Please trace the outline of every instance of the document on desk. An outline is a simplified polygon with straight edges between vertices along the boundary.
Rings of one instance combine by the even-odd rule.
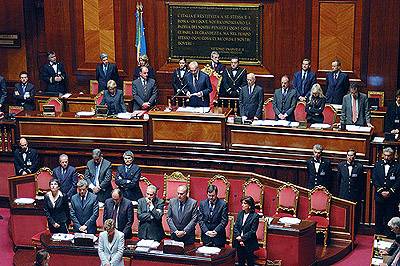
[[[177,110],[177,112],[181,112],[198,113],[206,113],[210,112],[210,107],[179,107]]]
[[[157,249],[160,244],[159,242],[152,240],[145,240],[143,239],[136,243],[137,247],[147,247],[153,249]]]
[[[310,128],[321,129],[326,129],[331,127],[331,125],[330,124],[318,123],[313,123],[315,124],[311,124],[310,127]]]
[[[370,127],[359,126],[353,125],[346,125],[346,129],[347,131],[356,132],[366,132],[366,133],[370,132],[372,128]]]
[[[284,120],[254,120],[252,123],[252,125],[257,126],[280,126],[287,127],[291,126],[295,127],[299,125],[299,123],[297,122],[292,122]],[[291,125],[292,124],[294,125]]]
[[[71,93],[67,93],[63,95],[60,97],[66,99],[69,98],[72,94]]]
[[[72,241],[74,239],[74,235],[72,234],[57,233],[52,235],[51,240],[56,241]]]
[[[281,217],[283,218],[279,218],[279,223],[287,224],[292,225],[296,224],[300,224],[301,220],[297,218],[293,217]]]
[[[197,252],[204,254],[216,255],[220,253],[221,249],[216,247],[215,247],[202,246],[197,249]]]

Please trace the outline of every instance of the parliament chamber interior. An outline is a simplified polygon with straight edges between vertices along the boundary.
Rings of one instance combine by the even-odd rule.
[[[399,154],[400,104],[400,0],[234,0],[228,1],[166,0],[66,0],[0,0],[0,121],[0,220],[2,265],[284,265],[400,265],[400,169]]]

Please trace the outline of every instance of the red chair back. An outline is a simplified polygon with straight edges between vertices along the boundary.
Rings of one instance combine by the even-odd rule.
[[[97,80],[90,80],[90,94],[95,95],[97,95],[99,93],[99,89],[98,82]]]
[[[327,124],[331,124],[331,125],[335,123],[337,113],[336,109],[332,106],[328,104],[326,105],[325,106],[323,112],[324,119],[323,123]]]
[[[329,216],[331,197],[332,197],[331,193],[324,187],[322,186],[318,186],[309,192],[310,207],[309,214],[311,214],[324,215]]]
[[[176,193],[177,189],[180,185],[186,185],[188,188],[188,196],[190,193],[190,175],[186,176],[184,176],[181,172],[177,171],[175,172],[174,172],[170,175],[164,174],[164,192],[163,197],[166,203],[170,203],[169,202],[170,199],[176,197]]]
[[[246,196],[250,196],[254,199],[256,207],[257,208],[262,212],[263,210],[264,190],[264,186],[258,179],[254,178],[249,178],[243,185],[243,194]]]
[[[133,220],[132,226],[131,229],[132,227],[132,232],[134,236],[137,236],[138,234],[139,221],[138,217],[137,210],[138,209],[134,208],[133,217],[134,215]]]
[[[257,238],[259,245],[260,245],[264,248],[266,247],[267,243],[267,225],[266,218],[263,216],[259,218],[259,225],[256,232]]]
[[[44,167],[40,169],[35,173],[36,191],[36,193],[39,194],[43,194],[50,190],[49,183],[52,178],[53,178],[52,174],[53,174],[52,170],[46,167]]]
[[[98,227],[99,231],[103,231],[104,224],[103,221],[104,211],[104,207],[99,207],[99,213],[98,217],[96,221],[97,229]]]
[[[233,234],[234,220],[234,216],[229,215],[228,218],[228,222],[225,228],[226,234],[226,240],[229,245],[231,245],[233,242]]]
[[[13,114],[16,115],[23,111],[24,109],[24,107],[20,106],[9,106],[8,109],[9,114]]]
[[[103,93],[98,93],[95,98],[95,105],[100,105],[103,99],[104,95]]]
[[[295,120],[298,121],[306,121],[306,118],[307,114],[305,110],[305,103],[300,101],[300,102],[297,103],[296,107],[294,113],[295,111]]]
[[[271,120],[275,120],[275,113],[273,109],[273,98],[268,98],[264,103],[264,109],[263,107],[264,115],[264,119]]]
[[[146,195],[146,191],[148,186],[153,184],[146,178],[147,177],[141,176],[139,180],[139,186],[142,193],[142,195]]]
[[[57,98],[56,98],[53,97],[48,100],[47,99],[46,105],[53,105],[55,108],[55,112],[62,112],[63,110],[63,104],[61,100]]]
[[[210,100],[210,106],[213,106],[213,104],[218,102],[218,96],[219,90],[222,80],[222,76],[215,72],[210,66],[211,65],[206,65],[202,70],[202,72],[207,73],[205,74],[209,75],[212,88],[212,92],[209,94]]]
[[[227,204],[229,202],[230,184],[230,183],[224,176],[220,175],[216,175],[208,181],[208,184],[211,185],[211,184],[216,186],[218,189],[218,194],[219,198],[224,199],[224,200]]]
[[[123,95],[126,96],[133,96],[132,91],[132,81],[124,81],[123,84]]]
[[[169,226],[167,222],[167,210],[164,210],[164,215],[162,217],[162,224],[164,231],[166,235],[166,236],[170,236],[171,235],[171,231]]]

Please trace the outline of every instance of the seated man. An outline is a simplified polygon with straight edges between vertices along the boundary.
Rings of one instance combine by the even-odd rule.
[[[143,66],[140,69],[140,77],[133,81],[132,86],[132,91],[134,99],[133,100],[133,110],[148,110],[157,104],[158,96],[158,89],[155,80],[149,77],[148,76],[149,71],[147,67]]]
[[[188,189],[186,185],[180,185],[177,189],[177,197],[170,200],[168,208],[168,213],[167,222],[170,228],[171,232],[171,239],[185,243],[185,245],[189,244],[193,244],[195,241],[195,227],[197,220],[197,201],[193,199],[188,197]]]
[[[100,149],[94,149],[92,152],[92,160],[88,161],[86,170],[84,175],[85,179],[89,185],[89,187],[97,196],[98,201],[104,203],[106,199],[110,198],[112,189],[111,181],[112,175],[111,164],[108,160],[104,159]]]
[[[214,185],[209,185],[207,191],[207,195],[208,199],[201,201],[199,207],[199,223],[201,230],[201,239],[204,245],[209,246],[224,247],[226,242],[226,233],[225,228],[228,222],[228,216],[227,205],[224,200],[218,198],[218,188]]]
[[[322,158],[323,147],[319,144],[315,144],[313,147],[313,151],[314,155],[312,158],[307,161],[307,188],[312,189],[316,186],[322,185],[329,190],[330,189],[329,185],[331,181],[331,163],[329,159]]]
[[[123,193],[124,197],[132,201],[139,201],[137,200],[143,197],[143,196],[139,186],[139,182],[141,175],[141,169],[137,165],[133,163],[134,155],[132,151],[126,151],[123,155],[124,165],[118,166],[116,174],[116,183]]]
[[[112,198],[110,198],[105,201],[104,208],[103,223],[108,219],[114,220],[116,227],[119,231],[124,233],[124,239],[128,239],[132,238],[132,226],[134,217],[133,214],[133,207],[131,201],[123,197],[121,190],[117,188],[113,190],[112,194]]]
[[[73,223],[74,232],[83,233],[95,234],[97,229],[96,225],[96,221],[98,217],[99,213],[99,206],[96,195],[88,191],[88,183],[84,180],[79,180],[77,185],[78,189],[78,193],[72,196],[71,201],[71,205],[70,209],[71,219]]]
[[[396,236],[395,240],[391,246],[385,250],[381,251],[381,255],[388,255],[390,256],[388,260],[385,264],[380,264],[382,265],[386,265],[391,266],[391,265],[395,266],[399,265],[400,261],[400,218],[398,217],[394,217],[389,220],[389,221],[387,225]]]
[[[34,110],[35,108],[34,98],[35,94],[35,88],[33,84],[28,82],[28,74],[26,71],[22,71],[19,76],[20,78],[20,82],[15,84],[14,93],[14,97],[16,101],[16,105],[24,107],[24,110]]]
[[[281,83],[282,87],[275,90],[273,100],[273,109],[275,113],[275,119],[280,120],[295,121],[294,112],[296,106],[297,100],[297,93],[294,89],[290,88],[289,78],[286,75],[281,78]]]
[[[254,119],[256,120],[263,117],[262,116],[263,99],[264,95],[263,90],[260,86],[254,84],[256,80],[254,73],[249,73],[247,76],[247,86],[241,88],[239,96],[239,101],[240,115],[245,119]]]
[[[164,213],[164,203],[162,199],[157,198],[157,188],[153,185],[147,186],[146,196],[138,200],[138,214],[139,224],[138,235],[139,239],[145,239],[154,240],[160,242],[165,236],[163,227],[162,222],[162,217]]]
[[[28,142],[25,138],[21,138],[19,142],[20,148],[14,151],[14,160],[15,174],[18,175],[23,175],[35,173],[38,169],[39,164],[38,153],[35,149],[31,148],[28,147]]]
[[[366,94],[359,92],[357,84],[352,83],[350,87],[350,93],[344,96],[343,99],[341,114],[341,124],[348,125],[367,126],[372,127],[371,121],[371,117],[369,108],[368,103],[368,98]]]
[[[209,95],[212,91],[212,88],[209,76],[201,71],[200,72],[198,64],[195,60],[189,64],[189,68],[190,72],[185,77],[185,84],[187,84],[187,89],[186,96],[190,98],[189,101],[189,106],[194,107],[208,107],[210,102]]]
[[[78,177],[75,167],[69,165],[68,156],[65,154],[61,154],[59,157],[59,163],[60,165],[53,169],[53,177],[59,180],[60,185],[60,189],[63,194],[67,196],[68,196],[69,201],[70,200],[72,196],[76,194]]]

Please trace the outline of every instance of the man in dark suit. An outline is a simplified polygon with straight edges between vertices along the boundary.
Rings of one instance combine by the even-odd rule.
[[[230,97],[235,98],[239,97],[240,92],[242,87],[245,87],[247,84],[247,73],[246,69],[239,66],[239,57],[235,57],[231,59],[231,67],[224,70],[222,77],[223,77],[221,86],[219,92],[219,97]]]
[[[197,220],[197,201],[193,199],[188,197],[188,189],[186,185],[182,185],[177,187],[177,197],[170,200],[168,208],[168,213],[167,222],[170,228],[171,232],[171,239],[182,242],[186,244],[193,244],[195,241],[195,227]]]
[[[326,93],[327,103],[336,104],[342,104],[343,96],[348,92],[350,84],[348,75],[341,71],[341,63],[338,59],[332,62],[332,69],[333,71],[328,73],[326,77]]]
[[[330,160],[326,159],[327,158],[322,158],[323,147],[319,144],[315,144],[313,147],[313,152],[314,156],[311,159],[307,160],[307,188],[312,189],[316,186],[321,185],[325,187],[329,190],[330,188],[331,179],[332,173]]]
[[[148,67],[142,66],[140,73],[140,77],[133,81],[132,88],[133,98],[134,96],[133,103],[133,110],[148,110],[152,107],[156,105],[158,98],[158,89],[156,83],[154,79],[148,77]]]
[[[297,94],[298,100],[302,101],[306,101],[306,98],[309,98],[311,89],[314,84],[317,83],[316,77],[315,73],[311,71],[311,60],[306,58],[302,60],[302,69],[299,71],[295,72],[293,82],[293,88],[296,90]]]
[[[273,109],[275,113],[275,119],[280,120],[295,121],[294,112],[296,106],[297,100],[297,92],[293,89],[290,88],[289,77],[285,75],[281,79],[281,88],[275,90],[273,101]]]
[[[116,185],[120,188],[122,192],[124,197],[132,201],[139,201],[137,200],[143,197],[143,196],[139,186],[139,182],[141,175],[141,169],[137,165],[133,163],[134,159],[134,155],[132,151],[126,151],[123,155],[124,165],[118,166],[116,174]]]
[[[181,58],[179,61],[179,67],[173,72],[172,79],[172,86],[174,90],[174,95],[177,94],[182,96],[186,93],[184,93],[186,87],[187,87],[185,83],[185,76],[188,72],[188,71],[185,58]],[[178,92],[179,90],[179,94]]]
[[[139,239],[145,239],[154,240],[160,242],[165,236],[163,227],[162,222],[162,217],[164,213],[164,200],[157,198],[157,188],[153,185],[149,185],[146,190],[146,196],[138,200],[138,216],[139,222],[138,235]]]
[[[388,147],[383,150],[383,160],[377,161],[373,169],[372,174],[373,186],[374,184],[376,190],[375,195],[375,234],[381,234],[390,235],[387,225],[389,219],[396,215],[398,212],[397,206],[399,201],[400,185],[400,164],[394,160],[394,152],[392,148]]]
[[[7,95],[7,89],[6,82],[4,77],[0,75],[0,112],[1,110],[1,109],[5,102]]]
[[[201,237],[203,244],[209,246],[224,247],[226,242],[226,233],[225,228],[228,222],[228,216],[227,205],[224,200],[218,198],[218,188],[214,185],[209,185],[207,189],[207,195],[208,199],[201,201],[199,205],[199,211],[198,215],[199,219],[199,223],[201,230]]]
[[[390,247],[385,249],[385,250],[380,251],[380,255],[383,255],[390,256],[385,265],[395,265],[395,266],[399,265],[400,261],[400,217],[394,217],[389,220],[388,224],[387,224],[390,229],[396,236],[395,240]]]
[[[199,71],[199,67],[197,61],[192,61],[189,65],[190,72],[185,77],[185,81],[187,85],[187,89],[186,96],[190,98],[189,101],[189,106],[196,107],[209,107],[209,95],[212,91],[212,88],[209,76],[201,71]]]
[[[82,233],[95,234],[97,229],[96,223],[99,213],[99,206],[96,195],[88,191],[88,183],[84,180],[79,180],[77,184],[78,189],[78,193],[72,196],[71,201],[71,205],[70,210],[71,218],[73,225],[74,232]]]
[[[47,86],[46,93],[47,94],[55,96],[60,96],[66,93],[67,89],[66,85],[67,75],[63,64],[57,61],[56,54],[52,51],[47,52],[49,62],[42,67],[40,75],[41,80],[45,82]]]
[[[368,103],[368,98],[366,94],[359,92],[357,83],[352,83],[350,89],[350,93],[344,96],[343,99],[341,114],[341,124],[348,125],[367,126],[372,127],[371,121],[371,117],[369,108]]]
[[[78,177],[75,167],[69,165],[68,156],[65,154],[61,154],[59,157],[59,163],[60,165],[53,169],[53,177],[59,180],[60,185],[60,189],[63,194],[68,196],[69,201],[70,200],[72,196],[76,194]]]
[[[109,80],[113,80],[118,84],[120,83],[119,79],[118,70],[116,64],[110,63],[109,64],[108,58],[108,54],[104,53],[101,53],[100,56],[102,63],[98,63],[96,66],[96,80],[98,81],[98,85],[99,91],[100,92],[107,89],[107,83]]]
[[[20,148],[14,151],[14,158],[15,174],[18,175],[22,175],[34,173],[38,170],[39,166],[38,152],[34,149],[28,147],[28,142],[25,138],[21,138],[19,142]]]
[[[85,173],[85,179],[89,185],[89,187],[93,193],[97,195],[98,201],[104,203],[106,199],[110,198],[112,189],[111,182],[112,173],[111,166],[111,162],[103,158],[103,156],[100,149],[94,149],[92,153],[92,158],[94,159],[88,161],[87,166]]]
[[[392,103],[389,104],[388,107],[387,111],[385,115],[385,121],[384,132],[392,133],[397,134],[400,132],[400,88],[398,91],[397,89],[395,96],[396,100]]]
[[[34,98],[35,94],[35,88],[33,84],[28,82],[28,74],[26,71],[22,71],[19,76],[20,76],[20,82],[15,84],[14,93],[14,97],[16,101],[16,105],[24,107],[24,110],[34,110],[35,108]]]
[[[124,233],[124,238],[129,239],[133,237],[132,230],[132,226],[134,217],[133,214],[133,206],[130,200],[123,197],[121,190],[117,188],[112,191],[112,198],[106,199],[104,206],[103,223],[108,219],[113,219],[115,223],[117,230]]]
[[[259,86],[255,84],[256,79],[254,73],[249,73],[247,76],[247,86],[242,87],[240,91],[239,100],[240,115],[246,119],[253,119],[257,120],[262,118],[262,114],[263,100],[264,94],[263,89]]]
[[[220,75],[222,75],[224,71],[225,67],[219,62],[219,58],[220,56],[218,52],[216,51],[212,51],[211,54],[211,59],[210,66],[214,71]]]

